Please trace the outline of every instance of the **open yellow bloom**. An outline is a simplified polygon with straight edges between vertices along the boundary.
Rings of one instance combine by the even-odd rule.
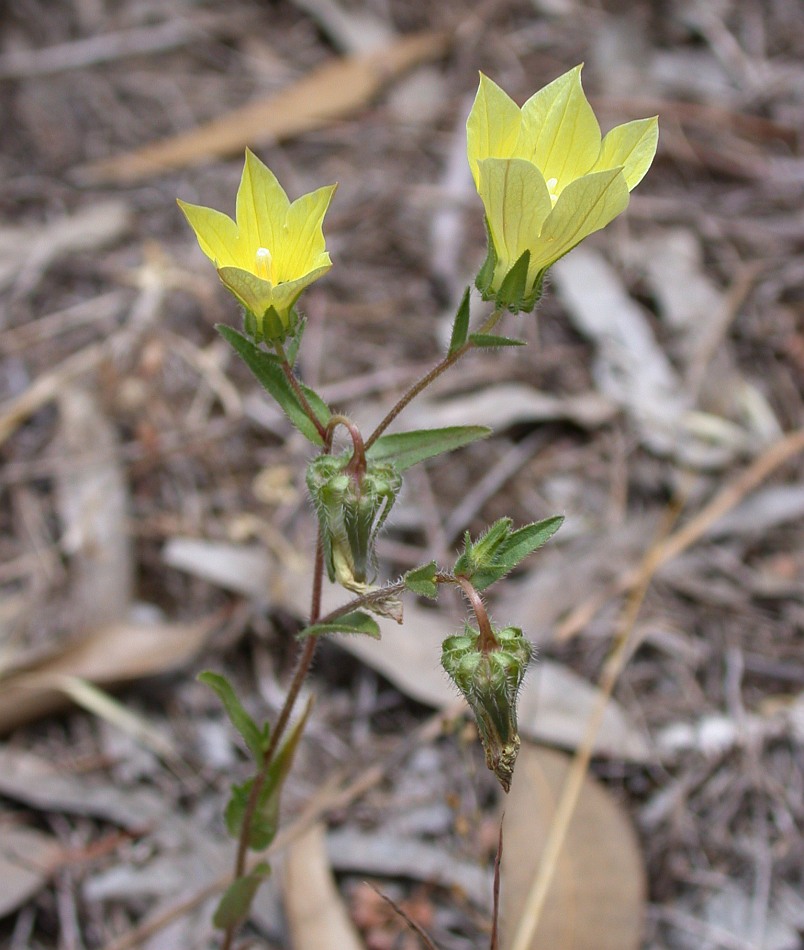
[[[467,152],[472,175],[485,208],[490,240],[489,257],[477,281],[486,299],[497,296],[508,273],[527,251],[529,255],[521,300],[513,300],[512,309],[532,310],[540,292],[545,270],[589,235],[604,227],[627,207],[630,191],[640,182],[652,163],[658,140],[658,118],[639,119],[616,127],[601,139],[600,127],[580,83],[581,64],[535,93],[521,108],[491,80],[481,73],[478,92],[467,122]]]
[[[247,329],[258,339],[281,340],[293,329],[295,304],[302,291],[331,268],[331,260],[325,248],[322,221],[337,185],[323,187],[291,202],[273,174],[250,150],[246,150],[245,164],[236,200],[236,222],[225,214],[209,208],[178,201],[196,235],[202,251],[212,260],[223,283],[245,308]]]

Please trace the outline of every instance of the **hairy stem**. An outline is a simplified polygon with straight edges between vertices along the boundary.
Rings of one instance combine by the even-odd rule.
[[[303,410],[314,425],[322,440],[326,442],[327,429],[320,421],[317,417],[308,400],[287,358],[284,348],[281,343],[276,342],[274,345],[277,354],[281,362],[281,367],[285,376],[294,392]]]
[[[493,632],[485,605],[479,593],[467,578],[458,575],[455,579],[462,589],[475,615],[480,635],[480,649],[485,654],[497,649],[500,645]]]
[[[348,430],[353,446],[353,455],[345,470],[349,474],[359,483],[366,472],[367,467],[364,443],[359,428],[348,417],[338,414],[331,417],[326,430],[326,445],[331,446],[334,432],[338,425],[342,425]]]
[[[379,424],[364,443],[367,451],[409,403],[449,368],[455,364],[468,352],[476,346],[471,340],[467,340],[461,347],[444,357],[437,365],[418,381],[410,387]],[[503,310],[496,308],[477,332],[481,334],[488,334],[500,320],[503,314]]]
[[[232,880],[240,879],[245,873],[251,829],[260,795],[267,779],[270,766],[291,715],[302,686],[311,666],[317,648],[317,637],[310,637],[304,643],[284,702],[271,736],[270,742],[265,754],[262,767],[255,777],[245,808]],[[310,614],[310,625],[319,621],[323,581],[323,544],[320,532],[317,540]],[[224,933],[221,950],[231,950],[237,927],[229,926]]]

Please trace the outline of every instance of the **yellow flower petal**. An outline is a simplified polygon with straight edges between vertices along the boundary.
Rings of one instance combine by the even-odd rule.
[[[555,207],[545,222],[540,237],[537,256],[532,257],[532,266],[538,271],[549,266],[567,253],[583,239],[608,224],[627,207],[629,200],[628,188],[621,169],[611,169],[606,171],[592,173],[570,183],[559,196]]]
[[[256,251],[261,247],[268,249],[274,255],[282,237],[282,229],[290,204],[286,194],[274,175],[248,148],[236,202],[236,213],[238,233],[237,253],[239,266],[254,271]]]
[[[228,290],[259,320],[270,307],[274,307],[282,317],[288,313],[304,289],[328,271],[332,265],[327,263],[312,270],[298,278],[276,285],[238,267],[223,267],[218,270],[219,277]]]
[[[490,158],[479,162],[479,190],[482,197],[492,239],[498,260],[495,270],[494,286],[499,286],[499,282],[527,249],[533,250],[538,244],[538,238],[544,221],[550,215],[552,204],[547,186],[538,168],[530,162],[520,159],[504,159]]]
[[[331,263],[325,248],[325,240],[322,229],[323,219],[337,186],[333,185],[320,188],[299,198],[291,204],[287,214],[284,239],[277,247],[274,265],[274,273],[277,282],[291,280],[308,271]]]
[[[597,171],[621,166],[630,192],[640,182],[650,167],[656,152],[658,141],[658,116],[645,119],[635,120],[616,127],[609,132],[603,140],[599,156],[593,170]]]
[[[582,66],[580,65],[561,76],[533,95],[522,107],[522,134],[516,149],[516,156],[530,159],[538,166],[546,180],[555,178],[557,183],[555,190],[558,195],[569,182],[587,173],[598,157],[601,144],[601,135],[599,125],[582,89],[580,77]]]
[[[178,199],[177,203],[186,217],[197,238],[201,250],[217,267],[235,263],[234,250],[237,238],[237,225],[227,215],[212,209],[188,203]]]
[[[322,223],[336,186],[328,186],[301,197],[292,204],[274,175],[250,150],[246,150],[245,163],[236,199],[236,222],[215,210],[179,202],[197,236],[202,249],[215,264],[221,280],[247,310],[246,321],[258,342],[265,340],[280,342],[294,327],[293,307],[302,291],[331,268],[332,263],[326,249]]]
[[[238,300],[247,310],[259,317],[266,311],[271,304],[273,287],[269,281],[264,280],[249,272],[234,266],[227,266],[218,269],[218,275],[222,283]]]
[[[467,151],[470,168],[477,188],[479,180],[478,162],[490,157],[503,158],[513,157],[520,130],[521,116],[519,107],[503,90],[481,72],[477,94],[467,120]]]

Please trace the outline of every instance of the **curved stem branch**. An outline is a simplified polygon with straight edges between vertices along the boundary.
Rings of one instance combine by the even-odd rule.
[[[458,361],[476,345],[469,340],[459,348],[446,356],[422,378],[414,384],[408,390],[392,408],[371,434],[364,444],[367,451],[409,403],[441,375]],[[488,334],[500,320],[503,314],[502,310],[498,308],[493,311],[477,333]]]
[[[454,580],[459,584],[468,600],[477,620],[480,637],[479,647],[484,654],[499,648],[499,643],[494,635],[485,605],[479,593],[467,578],[458,576]]]
[[[345,416],[338,414],[331,417],[326,430],[326,445],[331,447],[334,431],[338,425],[343,425],[348,431],[353,444],[353,455],[346,467],[345,471],[359,483],[366,471],[366,458],[364,441],[357,425]]]

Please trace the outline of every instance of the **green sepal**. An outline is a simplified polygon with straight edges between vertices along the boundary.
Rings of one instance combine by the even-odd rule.
[[[287,359],[290,366],[295,366],[298,356],[300,346],[307,323],[307,318],[294,313],[294,324],[295,328],[287,343],[286,350]]]
[[[530,250],[526,249],[510,269],[503,279],[497,292],[495,300],[498,308],[506,308],[512,313],[517,313],[524,309],[523,304],[525,297],[527,278],[530,261]]]
[[[528,525],[511,532],[512,520],[507,518],[501,519],[489,528],[477,541],[473,542],[467,533],[465,541],[465,548],[455,565],[454,574],[467,578],[478,591],[482,591],[498,581],[512,570],[526,557],[534,552],[555,534],[564,520],[563,516],[554,516]]]
[[[198,680],[211,688],[216,694],[222,703],[231,723],[244,740],[258,767],[262,766],[270,735],[270,725],[266,722],[261,730],[252,717],[247,713],[237,696],[230,682],[223,675],[210,671],[204,671],[197,676]]]
[[[227,325],[217,324],[217,330],[245,362],[257,380],[281,407],[290,421],[309,441],[318,446],[322,445],[323,441],[316,427],[303,409],[280,364],[278,357],[261,349],[245,336]],[[326,427],[332,414],[325,402],[310,388],[300,383],[301,388],[319,422]]]
[[[258,321],[261,330],[262,340],[283,343],[292,329],[285,324],[275,307],[271,306],[263,314],[261,321]]]
[[[494,292],[490,289],[492,284],[497,262],[497,256],[490,230],[488,219],[484,217],[484,221],[487,239],[487,255],[475,279],[475,285],[480,292],[483,300],[487,301],[494,298]]]
[[[257,891],[262,883],[271,873],[271,869],[267,862],[260,862],[250,873],[238,878],[232,882],[221,897],[213,917],[213,925],[222,930],[234,928],[247,917]]]
[[[263,850],[272,842],[278,829],[281,789],[292,765],[293,758],[313,703],[308,702],[305,712],[293,727],[288,737],[274,756],[268,768],[266,779],[262,786],[252,817],[248,838],[248,847],[254,850]],[[233,786],[231,796],[225,811],[225,821],[228,833],[235,839],[239,839],[254,779],[252,778],[241,784]]]
[[[487,334],[474,333],[469,336],[470,341],[478,348],[491,348],[511,346],[521,346],[526,345],[525,341],[512,338],[505,337]]]
[[[243,312],[244,329],[246,336],[252,339],[257,343],[261,342],[263,338],[256,317],[252,311],[244,307]]]
[[[438,595],[438,586],[435,582],[435,577],[438,571],[437,563],[432,561],[428,564],[407,572],[403,578],[406,587],[415,594],[433,599],[437,599]]]
[[[402,472],[420,462],[443,453],[448,452],[489,436],[493,430],[484,426],[455,426],[446,428],[418,430],[381,436],[373,443],[366,453],[367,457],[373,461],[391,463],[398,472]]]
[[[380,639],[380,631],[379,626],[375,620],[367,614],[361,611],[355,611],[326,623],[317,623],[305,628],[297,635],[297,639],[306,639],[312,636],[320,636],[330,634],[359,634],[366,635],[374,639]]]
[[[463,346],[467,341],[470,311],[470,292],[471,288],[467,286],[455,316],[448,352],[450,356]]]

